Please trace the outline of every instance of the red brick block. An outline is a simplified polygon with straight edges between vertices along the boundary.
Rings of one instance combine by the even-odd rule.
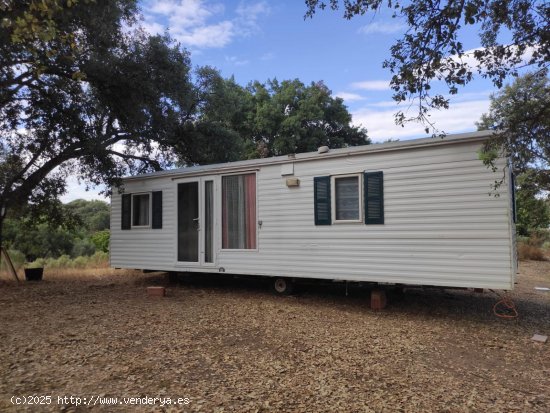
[[[150,297],[164,297],[166,294],[165,288],[164,287],[156,286],[146,287],[147,293],[147,295]]]
[[[383,290],[373,290],[372,292],[371,290],[371,295],[370,306],[372,310],[381,310],[385,308],[387,304],[386,292]]]

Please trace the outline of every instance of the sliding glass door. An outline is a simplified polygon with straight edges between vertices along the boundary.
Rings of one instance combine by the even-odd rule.
[[[177,184],[177,261],[182,263],[199,265],[206,264],[214,265],[215,260],[215,204],[214,200],[215,194],[214,178],[195,178],[197,179],[186,180]]]

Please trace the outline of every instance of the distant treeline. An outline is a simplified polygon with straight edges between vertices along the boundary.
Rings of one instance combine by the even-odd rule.
[[[110,234],[109,230],[110,218],[110,206],[106,202],[98,200],[90,201],[79,199],[63,205],[65,214],[71,218],[70,223],[54,227],[46,223],[35,223],[24,218],[6,218],[4,225],[3,238],[4,245],[11,249],[19,252],[24,256],[26,261],[30,262],[40,258],[47,258],[56,259],[62,256],[68,256],[72,258],[83,256],[90,256],[97,252],[108,252]]]

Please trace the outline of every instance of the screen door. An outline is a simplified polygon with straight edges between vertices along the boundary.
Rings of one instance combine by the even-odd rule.
[[[198,263],[199,259],[199,233],[200,229],[199,210],[199,182],[195,181],[178,184],[178,261]]]

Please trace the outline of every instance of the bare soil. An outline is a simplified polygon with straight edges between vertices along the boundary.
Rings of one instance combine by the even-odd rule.
[[[493,315],[493,306],[498,300],[496,293],[449,290],[408,290],[403,294],[390,294],[388,308],[378,312],[370,310],[368,289],[351,286],[346,296],[344,285],[308,286],[295,296],[280,297],[268,291],[264,282],[195,276],[180,284],[169,284],[166,275],[106,270],[72,274],[46,273],[43,282],[15,284],[2,275],[0,287],[0,411],[90,411],[327,412],[550,412],[550,342],[543,344],[530,341],[534,333],[550,335],[550,294],[533,290],[535,286],[550,287],[550,262],[522,262],[518,286],[511,294],[520,317],[506,320]],[[58,395],[82,397],[152,397],[189,398],[189,404],[177,406],[80,405],[58,404]],[[13,405],[11,396],[53,395],[51,405]],[[145,287],[152,285],[167,286],[166,298],[147,297]]]

